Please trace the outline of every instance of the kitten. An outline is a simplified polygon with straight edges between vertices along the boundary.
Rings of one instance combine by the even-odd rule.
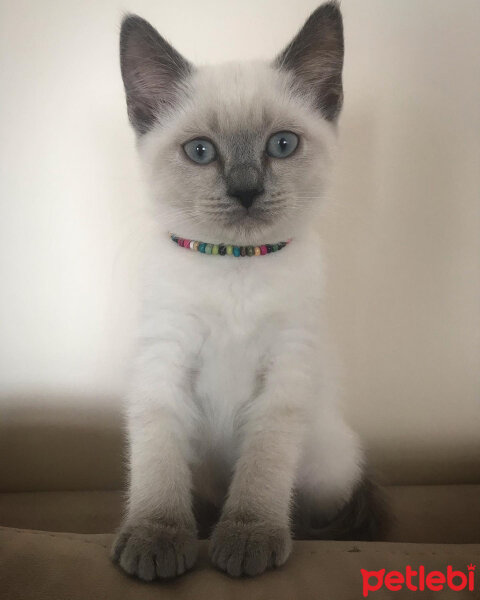
[[[314,225],[324,199],[335,140],[335,125],[342,103],[343,30],[340,10],[334,1],[318,7],[292,42],[271,64],[256,62],[194,68],[143,19],[127,15],[121,29],[121,67],[130,121],[137,135],[138,149],[151,190],[156,232],[145,270],[145,292],[138,350],[128,404],[130,455],[130,483],[127,516],[114,544],[113,558],[126,572],[145,580],[174,577],[191,568],[196,560],[198,528],[210,535],[210,556],[215,566],[233,576],[259,574],[288,560],[292,537],[361,539],[373,536],[379,524],[373,487],[364,475],[363,456],[357,439],[338,412],[332,367],[328,365],[320,306],[323,266]]]

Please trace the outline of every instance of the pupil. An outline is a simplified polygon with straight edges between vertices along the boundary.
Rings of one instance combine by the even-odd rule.
[[[206,149],[204,145],[202,144],[198,144],[196,147],[196,151],[199,156],[201,157],[205,153]]]
[[[279,146],[282,151],[285,151],[287,146],[288,146],[288,142],[285,138],[281,138],[278,143],[279,143]]]

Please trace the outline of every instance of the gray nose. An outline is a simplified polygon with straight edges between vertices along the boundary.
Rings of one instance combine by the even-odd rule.
[[[249,164],[239,164],[231,168],[226,177],[227,189],[228,195],[236,199],[247,209],[251,207],[256,197],[264,192],[262,177],[260,170],[253,165]]]

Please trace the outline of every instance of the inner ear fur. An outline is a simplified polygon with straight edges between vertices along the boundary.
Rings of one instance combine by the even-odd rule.
[[[171,108],[177,102],[182,83],[193,71],[192,65],[175,50],[147,21],[136,15],[127,15],[122,22],[120,37],[120,57],[121,71],[125,89],[128,113],[130,121],[137,134],[141,135],[147,132],[162,113]]]

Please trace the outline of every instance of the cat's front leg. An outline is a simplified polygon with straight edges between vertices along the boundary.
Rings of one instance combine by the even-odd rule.
[[[166,357],[161,367],[141,369],[136,376],[138,382],[131,396],[128,418],[130,449],[130,484],[126,519],[116,537],[112,550],[112,559],[127,573],[146,581],[161,578],[170,578],[180,575],[193,566],[197,555],[197,531],[191,504],[191,474],[188,462],[189,445],[188,438],[189,405],[184,378],[186,374],[178,366],[181,362],[173,364],[171,358],[176,359],[173,348],[170,353],[170,360]]]
[[[286,438],[285,431],[282,426],[283,433],[271,429],[257,433],[248,440],[248,445],[238,462],[227,500],[219,520],[210,538],[210,555],[214,565],[232,576],[257,575],[269,568],[280,566],[286,561],[291,551],[291,538],[289,512],[290,501],[293,482],[293,463],[297,453],[297,444],[293,437],[278,444],[279,435]],[[288,417],[285,421],[285,427],[289,428]]]
[[[128,503],[127,516],[116,538],[112,551],[112,558],[127,573],[148,581],[158,578],[170,578],[180,575],[193,566],[197,553],[197,538],[196,525],[191,506],[191,475],[182,446],[184,442],[177,431],[178,425],[169,414],[162,410],[150,410],[136,417],[130,425],[131,433],[131,478]]]
[[[214,530],[210,542],[210,553],[213,563],[220,569],[233,576],[257,575],[269,568],[282,565],[287,559],[291,551],[290,512],[292,492],[305,429],[311,392],[311,382],[309,370],[304,363],[297,367],[289,363],[290,350],[285,347],[285,354],[277,356],[266,378],[265,389],[253,402],[247,418],[243,448],[236,465],[234,475],[220,520]]]

